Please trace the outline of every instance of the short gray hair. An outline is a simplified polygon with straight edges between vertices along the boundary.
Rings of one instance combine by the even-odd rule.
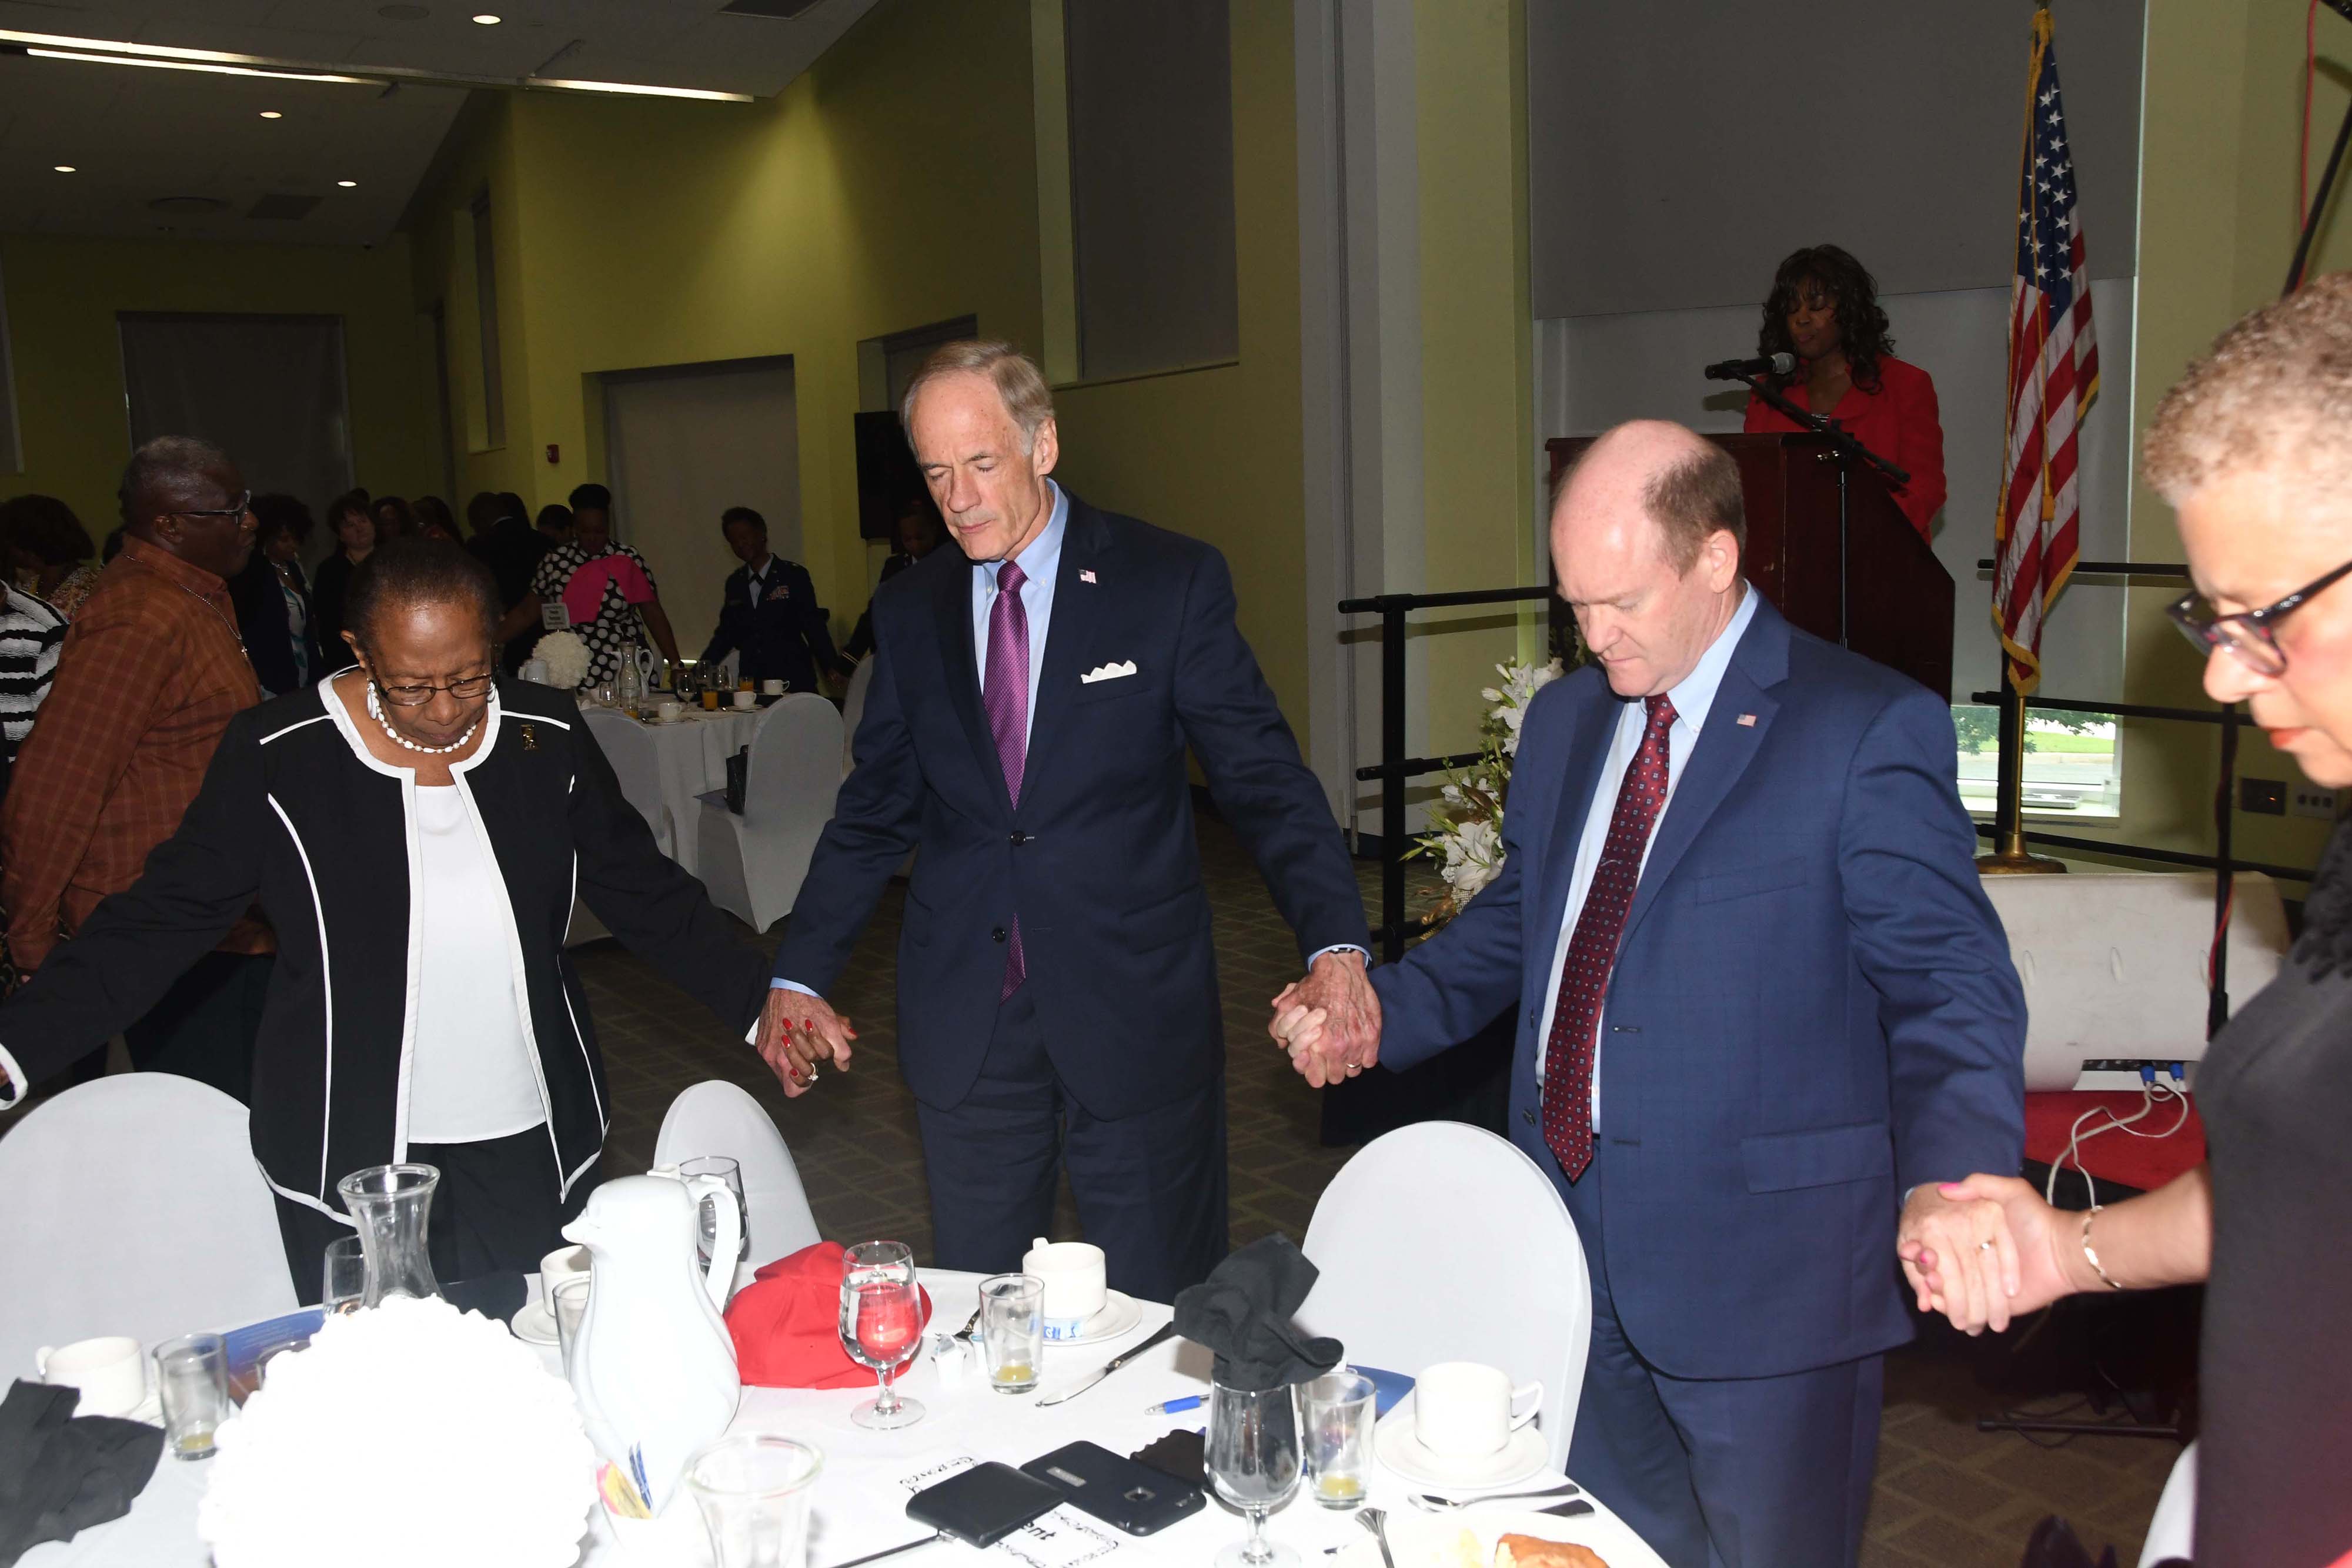
[[[975,372],[986,375],[995,387],[1007,412],[1022,433],[1024,452],[1034,450],[1036,433],[1055,413],[1046,381],[1036,363],[1006,341],[996,340],[963,340],[944,344],[931,353],[915,374],[901,399],[898,415],[911,444],[913,412],[918,396],[929,382],[953,373]]]
[[[194,437],[164,436],[152,438],[137,448],[124,469],[118,491],[119,507],[124,526],[135,528],[153,519],[140,515],[151,497],[165,491],[176,495],[191,481],[211,469],[234,467],[233,462],[220,447]]]
[[[2168,502],[2176,504],[2218,479],[2263,468],[2290,471],[2331,492],[2352,481],[2352,273],[2337,272],[2311,280],[2293,296],[2254,311],[2231,327],[2164,396],[2150,425],[2142,463],[2147,482]]]

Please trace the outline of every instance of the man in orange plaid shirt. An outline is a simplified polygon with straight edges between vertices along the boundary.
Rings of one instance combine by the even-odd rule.
[[[0,894],[14,960],[28,975],[108,896],[135,883],[151,851],[177,830],[231,716],[260,700],[225,583],[246,565],[257,525],[236,465],[215,446],[184,437],[161,437],[140,446],[124,472],[120,496],[127,541],[70,625],[41,718],[19,752],[0,820]],[[199,1078],[244,1101],[248,1090],[251,1049],[275,945],[267,927],[249,914],[125,1036],[135,1066]]]

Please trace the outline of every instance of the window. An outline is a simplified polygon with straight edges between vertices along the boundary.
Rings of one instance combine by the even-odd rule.
[[[2028,708],[2022,795],[2028,814],[2112,818],[2120,814],[2120,728],[2111,716]],[[1952,709],[1958,738],[1958,785],[1964,804],[1973,815],[1990,818],[1995,812],[1999,756],[1999,709],[1990,706],[1955,705]]]
[[[1136,5],[1133,0],[1064,0],[1070,195],[1079,374],[1089,381],[1139,375],[1233,361],[1239,352],[1229,26],[1226,0],[1189,0],[1180,5]]]
[[[492,448],[505,444],[502,378],[499,335],[495,257],[489,196],[487,188],[476,195],[471,204],[473,249],[485,418],[485,444]]]
[[[0,278],[0,473],[21,473],[25,469],[13,381],[13,365],[7,323],[5,278]]]

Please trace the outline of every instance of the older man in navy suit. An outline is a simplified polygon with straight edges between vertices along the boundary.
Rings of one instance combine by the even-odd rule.
[[[1051,481],[1059,444],[1047,389],[1035,366],[1001,342],[947,345],[919,373],[901,407],[918,464],[960,550],[936,550],[876,592],[874,674],[835,818],[823,832],[780,949],[759,1043],[791,1093],[803,1091],[823,1061],[846,1065],[853,1032],[824,1001],[889,875],[917,848],[898,954],[898,1058],[918,1105],[940,1266],[1009,1270],[1047,1225],[1065,1162],[1087,1237],[1105,1248],[1111,1286],[1162,1301],[1204,1276],[1227,1249],[1222,1025],[1185,758],[1189,747],[1220,810],[1251,851],[1299,943],[1312,1003],[1350,1031],[1376,1034],[1377,1006],[1363,973],[1370,936],[1343,838],[1235,623],[1234,591],[1223,557],[1204,544],[1091,507]]]
[[[1938,1269],[1903,1264],[1922,1309],[1949,1310],[1964,1328],[2006,1322],[1997,1209],[1941,1197],[1936,1185],[1971,1170],[2015,1170],[2021,1151],[2023,1000],[2003,935],[1972,865],[1976,834],[1955,790],[1953,728],[1945,701],[1893,672],[1792,629],[1740,575],[1744,521],[1738,474],[1727,454],[1678,425],[1642,422],[1603,436],[1568,477],[1552,515],[1552,557],[1592,662],[1539,694],[1521,730],[1498,877],[1447,928],[1373,977],[1384,1010],[1378,1060],[1400,1067],[1428,1058],[1510,1009],[1518,1022],[1508,1132],[1561,1190],[1591,1265],[1595,1320],[1569,1469],[1677,1568],[1817,1568],[1856,1561],[1874,1458],[1884,1351],[1910,1338],[1896,1258],[1932,1249]],[[1273,1026],[1312,1079],[1362,1053],[1292,998]]]

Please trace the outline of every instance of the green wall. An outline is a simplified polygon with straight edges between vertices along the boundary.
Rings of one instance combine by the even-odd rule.
[[[367,250],[356,248],[73,238],[0,235],[0,284],[5,284],[25,468],[18,474],[0,473],[0,496],[36,491],[57,495],[72,506],[97,539],[115,525],[115,486],[131,448],[116,314],[124,311],[322,313],[343,318],[354,465],[359,482],[379,491],[406,495],[440,488],[439,465],[429,440],[430,340],[415,311],[404,239]]]

